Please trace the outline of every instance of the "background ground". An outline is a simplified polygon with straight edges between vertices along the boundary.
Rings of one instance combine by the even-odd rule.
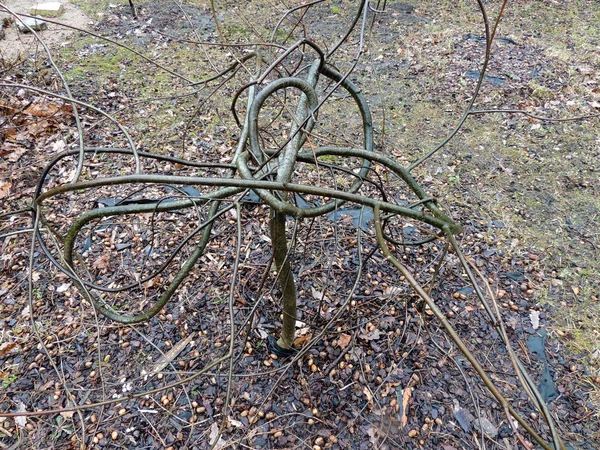
[[[275,299],[259,307],[255,325],[236,364],[232,409],[223,408],[227,367],[218,367],[206,376],[141,400],[127,400],[92,410],[0,422],[1,446],[8,448],[69,448],[82,441],[93,448],[206,448],[225,411],[229,418],[222,442],[234,448],[479,448],[483,446],[475,417],[486,418],[497,431],[493,438],[483,440],[488,448],[518,448],[504,416],[466,362],[403,283],[376,254],[364,268],[353,307],[298,364],[283,373],[284,362],[268,356],[263,339],[280,313]],[[538,382],[545,388],[562,435],[572,448],[598,448],[600,403],[599,290],[600,143],[597,118],[571,122],[542,122],[514,114],[472,115],[456,138],[418,170],[418,179],[465,227],[461,244],[495,288],[514,345]],[[98,401],[163,386],[189,375],[225,351],[229,330],[227,307],[234,222],[224,221],[195,277],[174,302],[148,324],[128,328],[96,317],[68,280],[40,256],[35,260],[32,308],[27,299],[28,236],[6,236],[2,243],[0,294],[3,325],[0,352],[2,363],[1,411],[40,410]],[[380,150],[408,162],[435,146],[455,126],[471,96],[484,53],[481,21],[475,2],[390,2],[370,33],[369,43],[352,78],[371,102]],[[214,161],[228,161],[237,135],[228,108],[229,96],[246,81],[240,75],[197,116],[192,111],[208,91],[174,99],[189,92],[184,82],[123,48],[82,34],[72,36],[53,53],[76,97],[115,114],[143,150]],[[600,8],[597,2],[524,1],[508,5],[477,108],[519,108],[542,116],[567,117],[597,113],[599,108]],[[183,76],[197,81],[232,62],[226,51],[181,40],[215,41],[217,30],[206,2],[137,2],[139,18],[134,20],[126,3],[80,1],[73,4],[94,23],[89,30],[131,47]],[[2,96],[3,138],[0,195],[3,213],[28,205],[42,167],[55,155],[76,143],[72,116],[62,103],[33,93],[11,91]],[[300,229],[297,262],[304,336],[318,333],[328,318],[318,312],[324,293],[333,311],[350,288],[360,258],[354,224],[347,216],[340,224],[326,219]],[[451,255],[435,287],[436,299],[513,404],[546,434],[546,430],[519,387],[495,333],[491,329]],[[266,40],[283,7],[256,1],[243,8],[235,2],[216,2],[222,32],[231,42]],[[245,245],[248,250],[237,307],[241,314],[252,308],[261,268],[267,264],[263,205],[244,210]],[[2,80],[61,90],[44,54],[31,46],[20,61],[4,52]],[[352,1],[319,4],[306,15],[307,33],[323,46],[333,41],[352,17]],[[119,146],[123,140],[117,129],[89,110],[84,115],[87,146]],[[54,211],[56,224],[95,206],[96,199],[118,197],[124,192],[107,191],[73,202],[67,197]],[[420,274],[428,274],[441,249],[431,246],[404,254]],[[322,115],[332,133],[341,122],[353,136],[357,118],[343,105]],[[182,341],[186,346],[159,375],[147,376],[158,359]],[[158,244],[169,247],[186,218],[168,219]],[[107,158],[102,169],[92,163],[87,170],[114,173],[130,170],[127,159]],[[27,216],[2,218],[2,233],[30,227]],[[539,330],[546,330],[545,351],[549,376],[544,378],[545,363],[534,356]],[[349,68],[357,37],[334,61],[341,70]],[[101,277],[103,271],[100,249],[93,246],[88,258]],[[110,246],[122,238],[100,230],[88,231]],[[362,235],[365,256],[375,247],[372,233]],[[67,180],[70,168],[66,163],[54,174]],[[126,252],[115,248],[113,256],[127,262]],[[500,4],[489,2],[491,17]],[[171,174],[177,167],[156,167]],[[9,33],[2,46],[15,42]],[[31,315],[39,328],[33,333]]]

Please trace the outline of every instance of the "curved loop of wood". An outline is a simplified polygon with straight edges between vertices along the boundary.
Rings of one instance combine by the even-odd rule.
[[[262,156],[264,152],[260,147],[258,137],[258,117],[261,107],[266,99],[278,90],[288,87],[294,87],[300,89],[308,98],[309,106],[312,110],[306,122],[306,128],[311,129],[314,124],[318,99],[312,86],[306,81],[296,78],[284,78],[273,82],[261,91],[257,96],[249,112],[249,140],[252,156],[259,163],[263,162]],[[363,179],[367,176],[371,163],[369,154],[374,150],[373,140],[372,117],[366,100],[359,89],[349,80],[330,66],[324,65],[319,68],[320,73],[341,85],[351,96],[358,107],[361,114],[363,124],[364,146],[365,153],[357,156],[363,159],[360,171],[348,191],[353,194],[361,188]],[[256,194],[272,208],[280,213],[299,218],[315,217],[326,214],[342,206],[344,202],[337,200],[330,201],[322,205],[305,208],[295,206],[278,198],[268,190],[257,189]],[[239,158],[236,162],[241,176],[248,180],[256,180],[255,176],[249,168],[246,158]],[[354,156],[341,151],[338,156]],[[403,170],[403,175],[408,173]]]

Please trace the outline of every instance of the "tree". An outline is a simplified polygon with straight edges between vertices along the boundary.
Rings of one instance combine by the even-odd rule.
[[[232,279],[227,301],[229,309],[229,351],[185,380],[189,381],[228,361],[230,388],[236,343],[244,340],[240,328],[235,329],[235,296],[243,243],[241,217],[250,197],[269,206],[269,230],[276,275],[281,292],[282,324],[278,339],[270,338],[272,353],[297,359],[318,341],[319,334],[299,348],[294,348],[297,317],[297,287],[294,278],[293,256],[286,226],[289,217],[295,221],[331,215],[337,221],[340,210],[348,203],[361,214],[373,214],[376,240],[384,262],[391,263],[420,296],[476,370],[506,413],[512,415],[543,448],[551,448],[509,403],[465,345],[429,293],[418,280],[418,275],[403,264],[397,250],[406,246],[438,241],[444,245],[443,255],[451,247],[489,315],[490,320],[509,348],[511,360],[533,400],[547,418],[555,447],[564,447],[540,395],[512,350],[497,309],[487,301],[481,285],[454,237],[461,229],[415,179],[411,172],[449,142],[458,132],[469,115],[480,112],[472,109],[485,73],[501,12],[491,28],[483,4],[479,3],[486,28],[486,55],[475,91],[458,125],[434,149],[407,165],[376,151],[370,108],[359,88],[349,78],[362,53],[371,5],[359,1],[353,21],[330,50],[303,36],[290,45],[292,32],[283,38],[256,44],[257,51],[238,56],[233,64],[216,75],[191,85],[204,87],[215,80],[226,80],[209,94],[227,97],[226,82],[243,73],[250,79],[233,93],[231,112],[239,127],[235,152],[227,162],[204,162],[140,151],[125,127],[108,114],[75,98],[68,90],[64,95],[17,83],[2,83],[6,88],[25,89],[71,102],[76,120],[81,106],[107,117],[120,131],[129,147],[102,148],[81,146],[56,156],[44,169],[33,198],[34,235],[45,256],[70,277],[83,297],[108,319],[127,324],[142,323],[163,312],[166,305],[189,281],[211,241],[215,223],[232,216],[236,230],[224,228],[231,236]],[[360,115],[361,145],[325,144],[330,136],[321,135],[319,115],[331,113],[327,102],[346,95],[351,111]],[[75,220],[56,226],[48,213],[54,204],[88,197],[92,191],[116,193],[124,197],[96,198],[99,207],[75,209]],[[171,233],[179,233],[178,214],[195,215],[197,224],[179,242],[166,245],[175,249],[165,256],[152,242],[161,232],[154,228],[159,221],[173,222]],[[134,173],[101,177],[83,172],[90,155],[131,157]],[[110,279],[108,284],[102,282],[105,275],[119,265],[111,258],[111,248],[117,245],[132,245],[131,259],[140,258],[140,271],[133,276],[120,266],[121,279]],[[342,73],[329,63],[353,34],[359,36],[353,65]],[[320,1],[287,10],[273,28],[272,37],[280,36],[280,25],[290,19],[295,29],[303,21],[294,17]],[[122,314],[131,298],[150,288],[156,301],[140,313],[137,306]],[[419,230],[423,238],[409,243],[395,229],[402,220]],[[145,233],[132,234],[134,244],[115,242],[115,236],[123,232],[126,218],[132,229],[147,227]],[[351,293],[325,326],[324,330],[342,315],[352,300]],[[101,230],[107,250],[100,254],[92,237]],[[244,120],[239,119],[241,98],[247,100]],[[270,262],[255,295],[261,297]],[[68,181],[58,177],[69,166],[73,175]],[[254,321],[254,308],[241,322],[245,325]],[[343,129],[336,141],[356,141],[345,136]],[[189,173],[196,169],[208,172],[201,177]],[[202,102],[188,123],[202,113]],[[392,178],[398,180],[392,190],[386,181]],[[333,187],[317,185],[324,177]],[[127,172],[129,167],[122,163],[115,170]],[[86,268],[86,253],[95,259]],[[108,157],[103,168],[114,169]],[[174,167],[186,174],[168,174]],[[267,124],[277,130],[269,135]],[[230,392],[228,388],[225,405],[229,405]],[[362,220],[357,226],[360,241]],[[149,395],[146,390],[135,396]],[[181,154],[186,152],[185,138]],[[286,123],[288,133],[281,132]]]

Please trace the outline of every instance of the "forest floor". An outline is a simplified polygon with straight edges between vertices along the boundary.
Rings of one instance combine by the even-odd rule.
[[[371,211],[352,205],[333,215],[288,224],[294,235],[293,261],[299,297],[298,346],[312,345],[291,361],[269,355],[265,337],[275,334],[281,320],[275,276],[269,269],[268,207],[249,200],[217,221],[205,254],[175,296],[150,322],[126,326],[101,317],[47,256],[59,258],[58,243],[44,230],[48,254],[38,245],[31,250],[31,213],[0,216],[0,413],[23,413],[0,418],[0,449],[80,448],[177,449],[233,448],[380,449],[520,449],[531,437],[521,428],[511,427],[503,410],[429,310],[377,250]],[[600,60],[600,4],[594,0],[566,1],[511,1],[498,28],[490,62],[474,109],[518,109],[553,119],[590,116],[576,121],[543,121],[516,113],[471,114],[453,140],[414,171],[416,179],[465,230],[459,237],[461,247],[492,288],[512,345],[540,389],[568,449],[600,449],[600,118]],[[80,0],[70,2],[89,18],[89,31],[109,40],[82,33],[51,44],[53,59],[76,99],[106,111],[117,120],[112,122],[87,105],[80,105],[80,118],[87,148],[127,147],[125,128],[140,151],[223,164],[230,163],[240,133],[228,108],[235,91],[249,81],[248,72],[240,71],[215,93],[192,83],[219,72],[245,53],[246,47],[208,45],[226,38],[228,43],[267,42],[284,9],[269,2],[215,2],[218,28],[207,2],[136,1],[137,20],[126,2]],[[444,140],[457,125],[474,92],[485,51],[484,29],[477,2],[389,2],[365,33],[365,47],[350,77],[367,98],[373,115],[376,149],[408,165]],[[171,263],[167,254],[207,211],[200,209],[182,215],[167,211],[147,217],[101,220],[84,228],[74,247],[82,255],[76,266],[98,283],[110,287],[132,281],[136,287],[130,295],[104,293],[114,307],[132,313],[148,307],[193,247],[188,243]],[[3,86],[0,92],[0,214],[28,207],[43,169],[59,153],[79,146],[72,108],[63,100],[18,86]],[[422,282],[506,398],[549,441],[548,428],[520,385],[504,347],[452,252],[443,257],[444,240],[415,247],[394,249]],[[132,185],[88,190],[60,196],[45,209],[46,227],[64,234],[70,223],[90,209],[141,196],[150,199],[205,193],[193,188],[142,188]],[[310,8],[297,30],[284,20],[275,42],[301,31],[325,49],[337,40],[355,13],[356,1],[325,1]],[[19,58],[2,55],[1,81],[65,94],[63,84],[44,50],[31,43]],[[350,99],[339,94],[321,109],[318,140],[361,146],[361,119]],[[135,165],[127,155],[97,154],[84,163],[83,179],[131,174]],[[142,162],[148,173],[205,176],[222,175],[224,169],[191,169],[177,163]],[[330,61],[343,73],[350,68],[361,39],[355,31]],[[400,183],[380,166],[372,177],[398,202],[411,201]],[[62,159],[46,176],[44,189],[69,181],[77,158]],[[260,123],[272,133],[264,142],[275,142],[285,129],[285,113]],[[168,265],[163,277],[141,284],[137,272]],[[397,223],[406,238],[418,239],[422,230],[414,222]],[[325,182],[327,170],[295,174],[314,184]],[[231,344],[235,358],[199,372],[226,354]],[[492,22],[501,2],[486,2]],[[264,271],[267,275],[265,294],[257,297]],[[373,186],[364,187],[363,195],[380,195]],[[74,411],[72,406],[104,403]],[[265,60],[275,56],[262,48]]]

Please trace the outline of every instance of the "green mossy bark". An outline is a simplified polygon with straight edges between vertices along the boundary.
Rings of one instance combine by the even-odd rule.
[[[286,235],[286,215],[272,210],[270,222],[270,230],[276,268],[278,272],[278,280],[282,290],[283,322],[281,334],[277,344],[284,349],[289,349],[293,347],[296,319],[296,290],[295,283],[288,256],[288,251]]]

